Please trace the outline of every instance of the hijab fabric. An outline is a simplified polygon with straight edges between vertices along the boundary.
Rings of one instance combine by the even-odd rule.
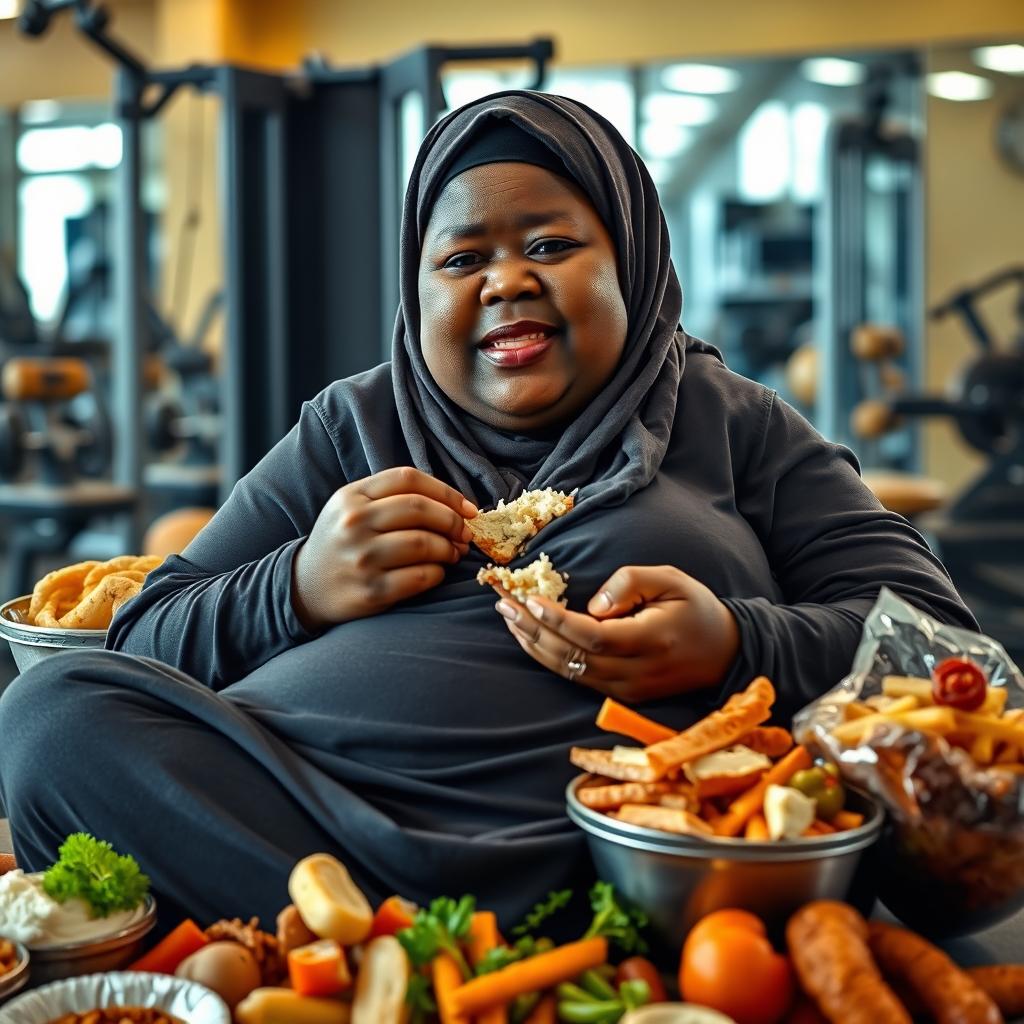
[[[534,488],[579,489],[575,519],[599,506],[619,504],[652,480],[661,463],[670,437],[684,361],[685,335],[680,328],[681,288],[670,259],[668,231],[653,182],[640,158],[605,118],[577,101],[540,92],[510,91],[494,94],[449,113],[427,132],[412,171],[403,208],[400,255],[401,304],[394,332],[392,370],[396,404],[403,432],[416,468],[449,482],[483,509]],[[623,354],[612,378],[557,438],[524,437],[484,424],[453,403],[434,381],[423,358],[419,338],[418,270],[422,244],[433,205],[454,161],[494,119],[507,119],[554,151],[587,195],[612,236],[618,256],[618,276],[629,318]]]

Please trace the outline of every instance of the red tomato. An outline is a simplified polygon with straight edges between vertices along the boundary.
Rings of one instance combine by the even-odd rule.
[[[643,980],[648,984],[650,991],[650,1002],[666,1002],[668,998],[660,973],[653,963],[644,957],[635,956],[627,959],[619,965],[616,971],[614,982],[616,989],[623,981],[636,980]]]
[[[766,936],[764,924],[755,915],[739,910],[723,910],[707,916],[691,931],[683,947],[679,975],[680,990],[685,1001],[705,1005],[732,1017],[739,1024],[778,1024],[791,1004],[794,990],[792,971],[787,958],[775,952]]]
[[[936,665],[932,672],[933,684],[933,696],[937,704],[950,706],[963,711],[975,711],[984,703],[987,691],[987,680],[981,668],[969,660],[957,658],[949,658]]]

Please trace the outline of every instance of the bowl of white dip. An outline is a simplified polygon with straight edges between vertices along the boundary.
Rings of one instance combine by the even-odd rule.
[[[27,947],[31,960],[32,980],[36,983],[96,972],[111,971],[124,967],[139,956],[144,938],[155,925],[156,917],[155,901],[150,894],[133,910],[114,912],[105,917],[94,917],[87,903],[75,897],[59,904],[42,889],[42,873],[28,873],[15,869],[0,877],[0,934]]]

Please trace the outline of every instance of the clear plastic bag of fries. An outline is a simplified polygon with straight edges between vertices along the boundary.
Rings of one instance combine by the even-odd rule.
[[[910,926],[939,937],[975,931],[1007,917],[1024,905],[1024,677],[999,643],[978,633],[941,624],[884,588],[866,622],[851,672],[840,684],[796,715],[793,732],[799,741],[835,761],[846,781],[872,794],[888,812],[888,823],[878,853],[878,894],[888,908]]]

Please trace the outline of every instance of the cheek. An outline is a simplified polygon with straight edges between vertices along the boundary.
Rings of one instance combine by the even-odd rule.
[[[470,351],[467,339],[472,326],[472,313],[467,313],[465,301],[458,288],[435,286],[429,280],[420,279],[419,294],[421,316],[420,335],[421,349],[428,368],[435,379],[444,388],[450,382],[457,382],[468,373]]]
[[[574,332],[579,350],[577,354],[585,358],[590,377],[608,376],[616,365],[624,348],[628,325],[628,319],[614,264],[596,261],[593,265],[586,268],[575,278],[575,285],[566,296],[567,311],[576,327]]]

